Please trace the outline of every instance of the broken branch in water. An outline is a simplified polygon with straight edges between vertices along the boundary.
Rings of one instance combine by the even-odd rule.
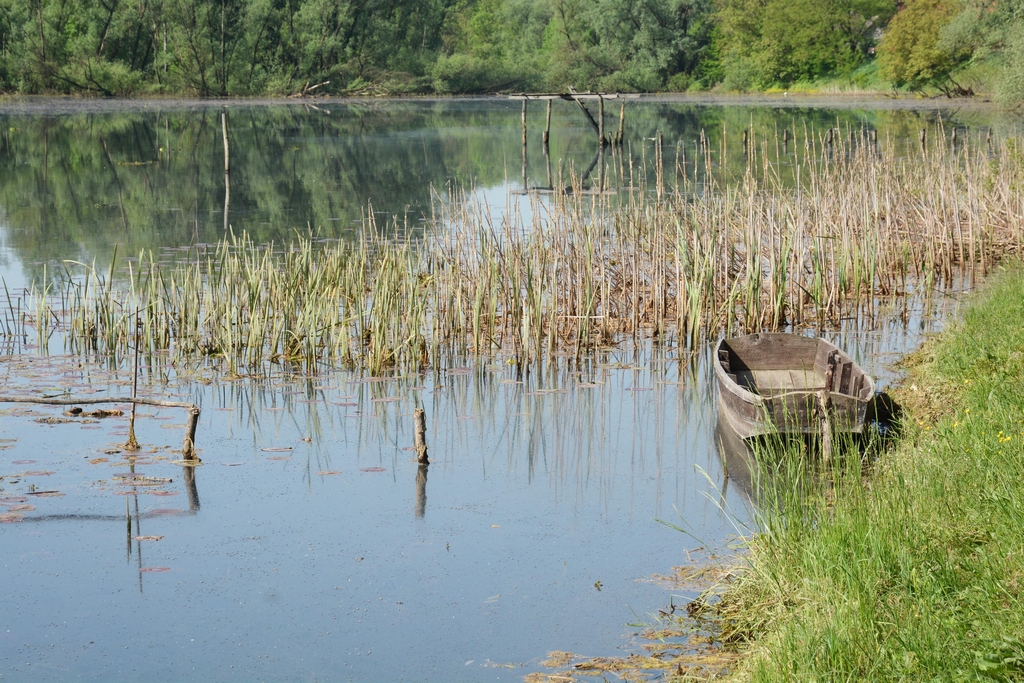
[[[159,407],[188,409],[189,413],[183,445],[183,458],[190,460],[197,460],[194,444],[198,421],[201,411],[197,405],[189,403],[164,401],[154,399],[122,397],[82,398],[43,398],[0,396],[0,402],[41,404],[46,405],[72,405],[79,404],[90,405],[104,403],[130,403],[134,405],[145,405]]]

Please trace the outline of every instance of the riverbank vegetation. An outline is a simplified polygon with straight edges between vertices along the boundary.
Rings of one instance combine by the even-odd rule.
[[[725,618],[726,638],[751,644],[738,678],[742,680],[1019,680],[1024,674],[1024,419],[1024,397],[1019,390],[1024,373],[1024,273],[1016,266],[1001,272],[973,299],[962,320],[904,361],[909,374],[898,393],[906,411],[897,448],[865,466],[856,452],[835,466],[821,468],[817,477],[807,471],[805,458],[788,468],[784,464],[801,455],[786,453],[762,477],[763,507],[762,530],[751,541],[749,562],[718,607]]]
[[[718,87],[727,90],[829,87],[887,90],[891,87],[951,94],[990,91],[1011,105],[1024,99],[1024,0],[841,0],[835,3],[812,0],[404,0],[175,0],[71,2],[64,0],[0,0],[0,92],[45,93],[236,95],[467,93],[533,90],[680,91]]]
[[[936,285],[981,275],[1006,255],[1022,249],[1024,156],[1016,139],[951,146],[940,130],[925,147],[899,151],[892,140],[873,142],[865,132],[829,130],[790,138],[791,153],[782,153],[782,140],[750,137],[747,168],[740,178],[723,178],[709,171],[730,149],[657,150],[658,159],[679,155],[646,181],[632,177],[632,161],[613,149],[600,167],[620,167],[619,177],[632,183],[612,194],[602,174],[590,185],[579,180],[542,200],[535,194],[515,201],[502,216],[460,190],[436,198],[425,230],[396,220],[381,225],[368,213],[359,236],[325,243],[301,235],[284,249],[254,243],[244,236],[175,253],[177,261],[146,253],[98,267],[68,262],[64,271],[43,283],[49,299],[35,297],[27,320],[9,299],[7,335],[21,339],[28,319],[44,341],[61,329],[75,348],[122,354],[134,344],[136,311],[140,313],[142,342],[149,351],[169,351],[178,359],[223,358],[232,371],[256,371],[265,361],[297,362],[314,371],[320,363],[365,367],[372,371],[421,368],[446,355],[506,355],[522,366],[559,354],[581,355],[596,347],[642,336],[685,351],[720,333],[778,328],[791,324],[832,324],[851,316],[873,317],[880,308],[932,290]],[[683,172],[686,153],[699,158],[698,173]]]

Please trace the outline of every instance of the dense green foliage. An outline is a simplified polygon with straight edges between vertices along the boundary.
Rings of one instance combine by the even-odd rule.
[[[1024,553],[1024,397],[1018,389],[1024,377],[1024,274],[1018,270],[1002,273],[972,304],[962,322],[909,359],[910,375],[900,394],[908,413],[898,447],[878,460],[870,477],[865,479],[856,452],[818,482],[809,479],[804,461],[787,457],[767,493],[779,507],[766,518],[765,532],[754,541],[750,567],[723,603],[738,634],[759,637],[746,666],[746,680],[883,681],[903,680],[1014,681],[1024,676]]]
[[[954,75],[970,66],[1010,102],[1024,98],[1024,0],[791,0],[135,0],[0,0],[0,92],[125,94],[164,93],[200,95],[465,93],[522,90],[592,89],[630,91],[705,89],[721,84],[728,90],[764,89],[839,78],[861,86],[884,87],[886,82],[916,89],[936,87],[949,93],[975,89],[961,86]],[[882,38],[882,82],[872,65],[880,37]]]
[[[811,80],[837,74],[850,74],[868,59],[875,42],[875,30],[886,23],[896,11],[896,0],[725,0],[721,0],[720,21],[720,48],[723,59],[723,76],[727,85],[742,89]]]
[[[957,55],[952,50],[944,49],[939,45],[941,29],[956,15],[955,7],[941,0],[911,0],[892,22],[879,49],[880,70],[883,75],[898,85],[911,85],[917,87],[927,85],[946,86],[957,63]]]

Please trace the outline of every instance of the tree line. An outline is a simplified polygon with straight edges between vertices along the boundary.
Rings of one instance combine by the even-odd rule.
[[[205,96],[239,95],[461,93],[585,89],[612,91],[763,90],[838,79],[866,87],[895,87],[965,94],[985,87],[1010,102],[1024,100],[1024,0],[614,0],[0,0],[0,91],[9,93],[182,94]]]

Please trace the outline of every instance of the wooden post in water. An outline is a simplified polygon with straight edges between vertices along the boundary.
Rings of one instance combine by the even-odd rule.
[[[421,408],[417,408],[414,412],[414,445],[417,456],[417,461],[422,465],[429,465],[428,452],[425,436],[426,430],[425,411]]]
[[[919,139],[921,148],[924,150],[926,143],[927,133],[925,128],[920,129]]]
[[[749,143],[748,136],[748,131],[744,128],[742,135],[742,143],[743,153],[746,158],[749,150],[748,147]]]
[[[222,133],[224,153],[224,169],[225,173],[229,173],[230,169],[229,144],[226,125],[226,111],[222,111]]]
[[[599,143],[602,149],[607,143],[604,133],[604,127],[605,117],[604,110],[605,110],[603,97],[599,95],[599,115],[598,119],[599,123],[599,128],[598,133],[599,139]]]
[[[624,138],[624,105],[625,103],[624,100],[620,103],[620,112],[619,127],[617,135],[616,141],[619,146],[622,146]]]
[[[546,171],[546,186],[549,190],[553,190],[550,153],[547,145],[545,145],[543,149]]]
[[[137,405],[134,401],[137,397],[139,349],[139,310],[137,306],[135,317],[134,351],[133,362],[133,366],[132,403],[129,422],[129,432],[127,441],[124,446],[125,450],[133,452],[140,450],[134,431]]]
[[[663,150],[663,137],[662,132],[658,129],[656,137],[656,189],[659,199],[662,195],[664,190],[664,173]]]
[[[549,138],[552,109],[552,99],[547,100],[545,129],[543,135],[543,146],[546,154],[549,146]]]
[[[522,144],[525,149],[527,143],[527,105],[528,99],[524,96],[522,103],[521,119],[522,131]]]
[[[522,105],[522,112],[521,116],[522,128],[522,183],[524,192],[528,189],[527,178],[527,104],[528,100],[524,97]]]
[[[189,408],[189,414],[186,426],[186,432],[183,443],[183,457],[187,460],[197,460],[195,449],[195,439],[199,416],[200,416],[200,409],[194,405]]]
[[[222,133],[224,153],[225,191],[224,199],[223,220],[223,225],[225,234],[229,227],[230,180],[230,164],[229,145],[226,120],[226,111],[222,111]]]

